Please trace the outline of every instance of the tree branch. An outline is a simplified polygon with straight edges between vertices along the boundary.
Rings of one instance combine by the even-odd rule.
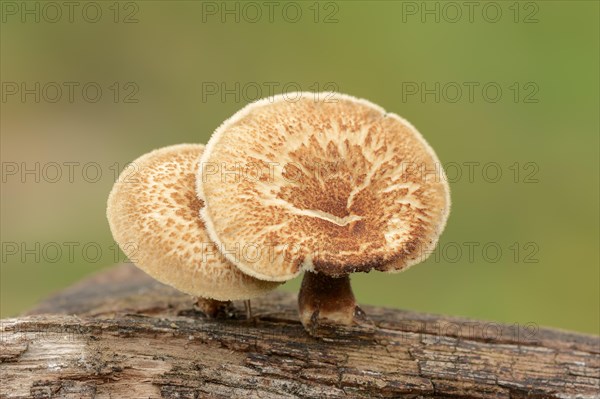
[[[122,265],[83,281],[50,299],[24,317],[1,320],[0,359],[0,398],[214,398],[357,397],[516,398],[527,397],[550,398],[600,398],[600,337],[540,328],[533,325],[517,326],[371,307],[364,309],[377,326],[375,330],[348,329],[332,332],[329,338],[315,339],[307,334],[298,320],[295,295],[277,293],[253,302],[255,320],[246,320],[243,306],[238,303],[232,318],[224,320],[207,319],[192,307],[193,299],[151,279],[130,265]]]

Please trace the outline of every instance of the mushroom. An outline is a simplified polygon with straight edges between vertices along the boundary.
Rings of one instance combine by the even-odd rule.
[[[197,188],[205,203],[201,213],[209,235],[229,260],[245,273],[261,280],[287,281],[306,271],[299,295],[300,320],[310,333],[316,334],[320,328],[341,325],[364,325],[367,319],[356,303],[350,284],[350,273],[371,271],[398,272],[424,260],[434,248],[445,225],[450,209],[449,187],[436,154],[417,130],[406,120],[368,101],[336,93],[314,93],[302,92],[275,96],[249,104],[223,123],[213,134],[200,160]]]
[[[108,199],[107,216],[114,239],[128,256],[138,267],[155,279],[188,294],[199,297],[196,305],[208,316],[217,316],[227,312],[231,300],[247,300],[261,295],[275,288],[279,283],[258,280],[244,274],[224,258],[209,239],[199,213],[205,203],[196,197],[195,178],[199,158],[205,146],[197,144],[182,144],[162,148],[143,155],[126,168],[114,185]]]

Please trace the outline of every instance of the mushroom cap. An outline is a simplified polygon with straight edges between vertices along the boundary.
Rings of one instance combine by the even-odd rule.
[[[248,299],[259,296],[277,287],[276,283],[258,280],[243,273],[224,258],[209,238],[198,212],[205,204],[196,197],[195,176],[204,146],[196,144],[181,144],[155,150],[140,157],[124,170],[112,190],[108,198],[107,215],[111,231],[115,240],[133,262],[141,269],[157,280],[188,294],[222,301]]]
[[[301,92],[267,98],[248,105],[227,120],[214,132],[200,160],[197,185],[199,197],[204,199],[206,206],[201,212],[209,235],[229,260],[245,273],[264,280],[285,281],[297,276],[303,269],[336,277],[357,271],[366,272],[372,269],[388,272],[401,271],[424,260],[434,248],[445,225],[450,209],[449,187],[442,167],[435,153],[417,130],[406,120],[368,101],[336,93],[315,93]]]

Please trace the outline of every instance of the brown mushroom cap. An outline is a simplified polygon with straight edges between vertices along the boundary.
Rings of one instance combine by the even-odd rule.
[[[324,93],[289,93],[249,104],[220,126],[212,136],[200,161],[197,188],[206,205],[201,213],[210,236],[229,260],[246,273],[260,279],[282,281],[293,278],[305,269],[336,277],[357,271],[379,270],[389,272],[400,271],[425,259],[434,247],[445,225],[450,209],[449,187],[437,156],[418,131],[407,121],[367,101],[340,94]]]
[[[224,301],[246,299],[259,296],[275,288],[278,284],[259,280],[244,274],[225,259],[210,240],[198,212],[205,204],[196,197],[195,176],[204,146],[195,144],[182,144],[162,148],[143,155],[125,169],[111,191],[108,201],[107,214],[113,237],[136,265],[157,280],[192,295]]]

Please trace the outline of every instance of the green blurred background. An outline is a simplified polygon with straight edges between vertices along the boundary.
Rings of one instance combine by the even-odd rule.
[[[105,202],[116,173],[128,162],[154,148],[182,142],[206,142],[214,129],[227,117],[262,93],[289,91],[334,89],[370,100],[409,119],[421,131],[450,169],[453,209],[437,256],[401,274],[356,274],[353,281],[357,298],[363,303],[516,323],[533,323],[598,334],[600,329],[599,218],[599,3],[595,1],[477,2],[471,18],[463,4],[460,18],[454,9],[440,2],[276,2],[271,18],[262,1],[257,3],[263,15],[257,16],[256,7],[234,2],[152,1],[114,3],[98,2],[82,11],[87,2],[80,2],[70,22],[66,7],[56,23],[56,10],[40,8],[40,23],[21,9],[25,3],[3,2],[1,33],[1,128],[3,177],[1,199],[2,228],[1,317],[15,316],[50,294],[124,257],[114,247],[105,217]],[[102,97],[95,103],[83,98],[82,85],[95,81],[102,89]],[[24,81],[30,88],[40,81],[40,102],[32,95],[11,94]],[[439,97],[409,93],[407,89],[435,88],[440,83]],[[55,93],[49,81],[64,85],[60,101],[52,103]],[[63,82],[77,82],[72,103]],[[300,281],[294,280],[280,289],[296,292]],[[476,84],[471,102],[465,81]],[[503,96],[493,103],[495,87],[501,87]],[[34,169],[39,162],[39,172],[22,175],[24,169]],[[98,8],[103,12],[97,23],[91,23]],[[463,88],[462,97],[455,101],[457,84]],[[474,162],[472,179],[469,175],[469,162]],[[35,10],[36,1],[25,4]]]

